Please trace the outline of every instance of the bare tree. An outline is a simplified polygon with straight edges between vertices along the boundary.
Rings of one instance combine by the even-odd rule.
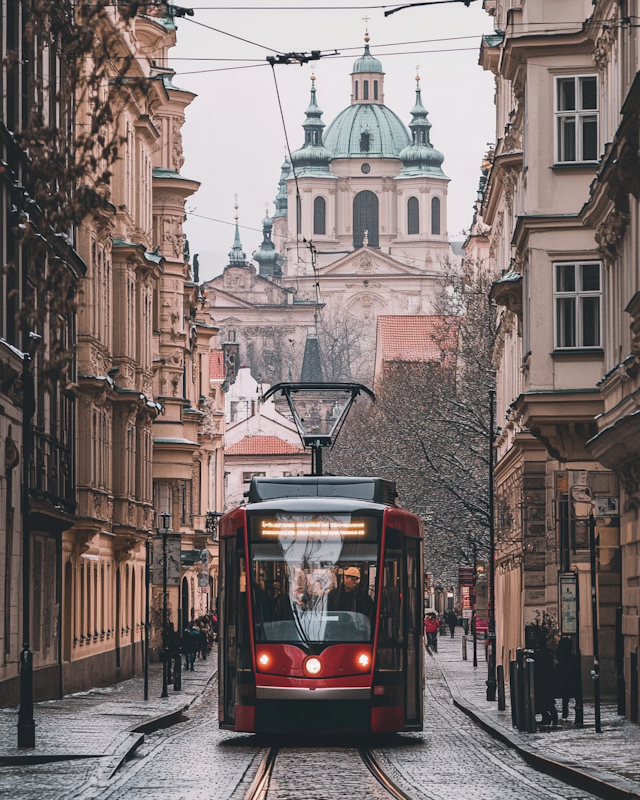
[[[333,382],[358,382],[370,386],[372,382],[375,353],[375,331],[360,318],[341,306],[325,308],[320,315],[317,328],[325,380]]]
[[[376,474],[397,481],[402,505],[422,517],[425,524],[425,554],[428,571],[448,583],[455,579],[458,565],[486,558],[488,546],[489,507],[488,486],[489,454],[489,391],[495,386],[492,359],[495,313],[487,295],[493,276],[483,264],[467,263],[462,271],[446,270],[436,308],[444,321],[436,334],[440,344],[441,358],[438,362],[387,362],[376,386],[377,402],[355,410],[327,461],[329,469],[338,474]]]

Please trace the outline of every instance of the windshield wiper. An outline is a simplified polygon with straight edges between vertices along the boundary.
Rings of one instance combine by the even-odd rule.
[[[297,604],[294,602],[292,605],[292,609],[294,616],[294,620],[296,624],[297,629],[301,638],[303,642],[310,651],[311,647],[311,642],[304,629],[301,622],[297,608]]]

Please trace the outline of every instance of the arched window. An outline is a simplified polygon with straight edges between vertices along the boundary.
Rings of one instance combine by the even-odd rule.
[[[433,197],[431,204],[431,231],[432,235],[440,235],[441,231],[440,199],[437,197]]]
[[[407,208],[407,231],[409,235],[416,235],[420,233],[419,218],[419,201],[415,196],[408,199]]]
[[[359,95],[358,92],[358,81],[355,81],[355,100],[358,100]]]
[[[374,82],[374,100],[378,100],[379,99],[378,90],[378,82],[376,79]]]
[[[354,250],[363,246],[364,236],[365,229],[367,232],[368,242],[368,246],[374,248],[379,248],[379,222],[378,199],[375,193],[368,191],[362,191],[355,195],[353,203],[353,238]]]
[[[370,134],[365,131],[361,133],[360,144],[360,148],[361,152],[369,152],[370,148]]]
[[[326,204],[325,199],[321,196],[317,196],[314,201],[314,234],[320,234],[324,235],[326,232]]]
[[[300,195],[296,195],[296,234],[298,235],[301,233],[302,217],[301,199]]]
[[[368,101],[369,97],[369,83],[366,79],[363,84],[363,99]]]

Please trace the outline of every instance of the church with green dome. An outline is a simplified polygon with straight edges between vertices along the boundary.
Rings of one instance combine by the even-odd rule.
[[[327,127],[323,119],[318,81],[312,76],[301,145],[282,163],[273,217],[263,219],[264,241],[251,257],[258,267],[246,260],[238,239],[224,274],[209,282],[206,292],[214,323],[240,343],[240,361],[251,368],[253,376],[272,382],[299,378],[305,343],[316,329],[316,320],[320,327],[358,331],[359,346],[372,370],[380,315],[422,316],[436,313],[444,268],[460,262],[460,250],[451,245],[447,230],[447,191],[449,180],[443,170],[444,155],[431,143],[431,124],[422,97],[419,77],[407,92],[407,123],[385,104],[383,63],[371,54],[367,34],[363,55],[352,65],[350,103]],[[354,374],[340,373],[325,366],[326,379],[352,379]],[[365,383],[369,379],[362,367],[358,374]]]

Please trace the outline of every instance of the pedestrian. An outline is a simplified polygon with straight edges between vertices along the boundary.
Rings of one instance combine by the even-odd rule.
[[[183,651],[185,655],[185,671],[194,671],[194,665],[196,657],[197,641],[196,637],[198,634],[194,627],[187,627],[184,632],[183,639]]]
[[[434,612],[430,612],[425,619],[425,631],[427,639],[427,646],[437,653],[437,641],[438,629],[440,628],[440,624]]]
[[[569,714],[569,700],[576,697],[576,660],[573,651],[573,644],[571,638],[565,636],[561,638],[556,649],[555,660],[556,686],[556,691],[562,702],[562,719],[567,719]]]
[[[446,619],[450,632],[451,639],[455,637],[455,630],[458,620],[457,615],[453,609],[449,609],[445,615]]]
[[[558,724],[558,714],[555,704],[555,685],[554,652],[549,648],[546,636],[540,636],[538,646],[534,652],[534,679],[535,713],[541,715],[541,725]]]

